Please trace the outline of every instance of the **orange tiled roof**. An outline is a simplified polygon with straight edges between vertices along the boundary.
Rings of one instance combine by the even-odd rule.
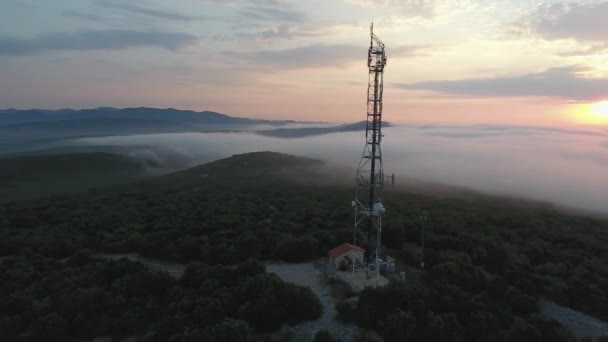
[[[332,249],[327,253],[331,256],[336,257],[342,255],[352,250],[358,250],[356,251],[366,252],[364,248],[347,243],[345,243]]]

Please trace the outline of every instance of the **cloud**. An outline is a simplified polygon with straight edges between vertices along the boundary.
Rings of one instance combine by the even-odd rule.
[[[574,130],[549,127],[493,126],[482,125],[462,126],[407,125],[384,129],[383,149],[385,173],[396,173],[396,184],[401,185],[409,179],[459,186],[483,192],[546,201],[570,207],[608,213],[608,183],[605,178],[608,173],[608,148],[604,147],[607,137],[601,130],[586,129]],[[363,139],[362,132],[349,132],[312,137],[286,140],[243,133],[216,133],[210,134],[198,133],[164,134],[77,139],[74,143],[98,146],[116,145],[153,146],[177,153],[190,161],[190,165],[209,160],[210,154],[214,158],[226,157],[239,153],[268,150],[318,158],[354,167],[360,158]],[[353,170],[341,178],[352,179]]]
[[[585,49],[574,50],[558,53],[559,56],[564,57],[588,56],[591,55],[602,55],[608,53],[608,43],[601,44],[595,45]]]
[[[568,2],[561,2],[539,5],[533,11],[516,22],[510,25],[510,29],[514,34],[535,36],[549,40],[572,39],[579,41],[604,41],[608,40],[607,20],[608,16],[608,1],[592,1]]]
[[[286,0],[203,0],[201,1],[227,5],[234,13],[234,24],[230,34],[218,34],[214,35],[214,39],[218,41],[243,40],[256,41],[268,41],[284,39],[291,39],[301,37],[313,37],[327,35],[331,32],[325,25],[323,30],[320,25],[311,23],[312,21],[308,15],[295,7],[293,2]]]
[[[291,6],[290,2],[287,0],[201,0],[199,1],[206,2],[210,2],[218,4],[225,4],[246,3],[250,3],[258,5],[271,6],[284,6],[286,7]]]
[[[71,10],[66,10],[63,12],[63,16],[73,18],[82,19],[91,21],[100,22],[104,21],[104,18],[101,17],[97,15],[84,11],[73,9],[69,9]]]
[[[571,129],[552,127],[532,126],[510,125],[495,125],[480,124],[476,125],[461,126],[455,125],[409,125],[425,132],[430,136],[438,136],[452,138],[495,138],[501,136],[515,137],[536,136],[567,136],[569,135],[583,137],[595,137],[608,138],[608,133],[602,132],[597,130],[575,129]]]
[[[249,0],[249,2],[260,5],[264,5],[281,6],[290,6],[290,4],[288,0]]]
[[[120,3],[105,0],[101,1],[97,1],[95,5],[108,9],[112,9],[133,14],[142,15],[158,19],[177,21],[193,21],[206,20],[206,17],[183,14],[178,12],[158,9],[154,9],[132,4]]]
[[[281,39],[290,39],[302,37],[314,37],[325,36],[331,34],[332,30],[323,30],[319,28],[312,28],[292,27],[291,25],[284,23],[280,23],[276,29],[271,28],[253,33],[235,33],[236,38],[259,40],[265,40],[267,41]]]
[[[404,57],[417,56],[423,54],[424,50],[429,48],[429,46],[423,45],[400,45],[387,48],[387,55],[390,57]]]
[[[260,50],[248,53],[243,53],[237,54],[240,58],[253,64],[295,69],[304,68],[341,67],[348,63],[364,61],[367,48],[364,46],[344,44],[334,44],[330,45],[322,44],[314,44],[310,45],[287,49],[279,50]],[[425,47],[419,46],[399,46],[389,51],[395,57],[412,56],[417,54]]]
[[[207,2],[237,6],[243,8],[237,12],[245,19],[260,21],[297,22],[302,22],[309,19],[307,15],[295,8],[290,1],[282,0],[202,0],[203,2]]]
[[[440,15],[449,14],[464,9],[470,8],[474,3],[474,1],[468,0],[346,0],[346,2],[353,4],[367,7],[382,8],[390,11],[394,14],[398,13],[401,18],[414,18],[431,19]]]
[[[436,1],[432,0],[347,0],[347,2],[358,5],[368,7],[374,7],[391,8],[399,11],[409,17],[417,17],[430,18],[435,16],[435,5]]]
[[[516,97],[528,97],[532,96],[561,98],[570,100],[591,101],[603,99],[608,95],[608,79],[586,78],[580,75],[589,69],[585,67],[579,66],[566,66],[568,67],[553,68],[542,72],[510,77],[431,81],[412,83],[398,83],[393,86],[404,89],[419,90],[428,90],[446,94],[462,96]]]
[[[288,23],[282,22],[278,24],[272,23],[267,25],[255,23],[241,26],[242,31],[234,33],[231,37],[239,39],[248,40],[269,41],[285,39],[306,38],[315,38],[327,36],[342,36],[360,27],[351,23],[321,22],[308,21],[300,23]]]
[[[39,53],[47,51],[68,50],[75,50],[79,51],[105,49],[116,50],[143,46],[160,47],[170,50],[176,50],[196,43],[197,37],[189,34],[173,32],[147,32],[127,30],[100,30],[96,31],[66,32],[43,34],[33,38],[21,38],[4,36],[0,36],[0,55],[27,55]]]
[[[302,22],[309,18],[305,14],[290,7],[278,6],[267,6],[264,5],[260,6],[251,6],[243,10],[239,11],[240,15],[248,19],[262,21],[296,22]]]
[[[272,29],[272,28],[254,33],[237,33],[236,36],[240,38],[251,39],[273,40],[274,39],[290,39],[302,35],[298,32],[293,32],[289,25],[285,24],[280,24],[276,29]]]
[[[317,44],[281,50],[262,50],[244,54],[245,59],[254,64],[270,65],[291,68],[335,67],[354,61],[357,55],[361,55],[362,48],[356,45],[338,44],[331,45]]]

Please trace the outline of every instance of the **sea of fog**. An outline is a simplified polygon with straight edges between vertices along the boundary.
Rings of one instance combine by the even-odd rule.
[[[385,173],[396,173],[397,181],[401,178],[412,178],[424,181],[448,184],[487,193],[519,197],[549,202],[569,207],[608,213],[608,132],[590,129],[562,129],[539,127],[497,126],[482,125],[468,126],[407,125],[385,129],[382,143]],[[294,139],[285,139],[262,136],[254,133],[189,133],[80,138],[69,141],[70,145],[96,145],[147,146],[147,149],[133,149],[145,157],[161,159],[167,155],[180,156],[189,166],[241,153],[257,151],[274,151],[322,159],[341,165],[355,166],[360,158],[364,141],[362,132],[340,133]]]

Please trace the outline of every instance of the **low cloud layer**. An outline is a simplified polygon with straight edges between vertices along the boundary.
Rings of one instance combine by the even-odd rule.
[[[48,51],[69,50],[98,50],[102,49],[117,50],[133,47],[147,46],[164,48],[170,50],[176,50],[196,43],[197,37],[189,34],[174,32],[151,32],[127,30],[94,30],[96,31],[63,32],[43,34],[32,38],[25,38],[4,36],[0,36],[0,55],[28,55],[40,53]]]
[[[608,94],[608,78],[586,78],[580,74],[589,70],[585,67],[579,66],[569,66],[549,69],[542,72],[517,76],[471,79],[431,81],[412,83],[399,83],[394,86],[402,89],[423,90],[428,90],[447,94],[463,96],[504,97],[555,97],[569,100],[594,101],[604,99]]]
[[[608,132],[598,130],[508,126],[415,126],[411,125],[385,129],[383,148],[386,173],[396,173],[397,180],[414,179],[463,187],[482,192],[545,201],[572,208],[608,213]],[[193,133],[78,139],[72,143],[83,145],[107,145],[148,146],[186,158],[191,165],[240,153],[269,150],[324,159],[343,166],[355,166],[360,156],[363,142],[362,133],[343,133],[307,138],[286,140],[241,133],[215,133],[209,134]]]

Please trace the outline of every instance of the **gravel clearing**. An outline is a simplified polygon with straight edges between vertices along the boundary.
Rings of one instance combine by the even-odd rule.
[[[321,330],[327,330],[335,337],[343,341],[352,341],[359,334],[360,329],[353,325],[342,323],[334,319],[336,312],[333,299],[330,293],[330,287],[324,283],[321,272],[316,269],[312,263],[288,264],[290,263],[268,263],[266,266],[267,271],[276,274],[285,281],[299,285],[309,287],[317,296],[323,306],[323,314],[321,318],[315,321],[304,322],[289,329],[293,337],[293,341],[313,341],[316,333]]]
[[[546,316],[557,320],[570,330],[579,339],[586,337],[596,337],[608,334],[608,323],[583,313],[555,303],[550,301],[543,300],[541,303],[541,312]]]

